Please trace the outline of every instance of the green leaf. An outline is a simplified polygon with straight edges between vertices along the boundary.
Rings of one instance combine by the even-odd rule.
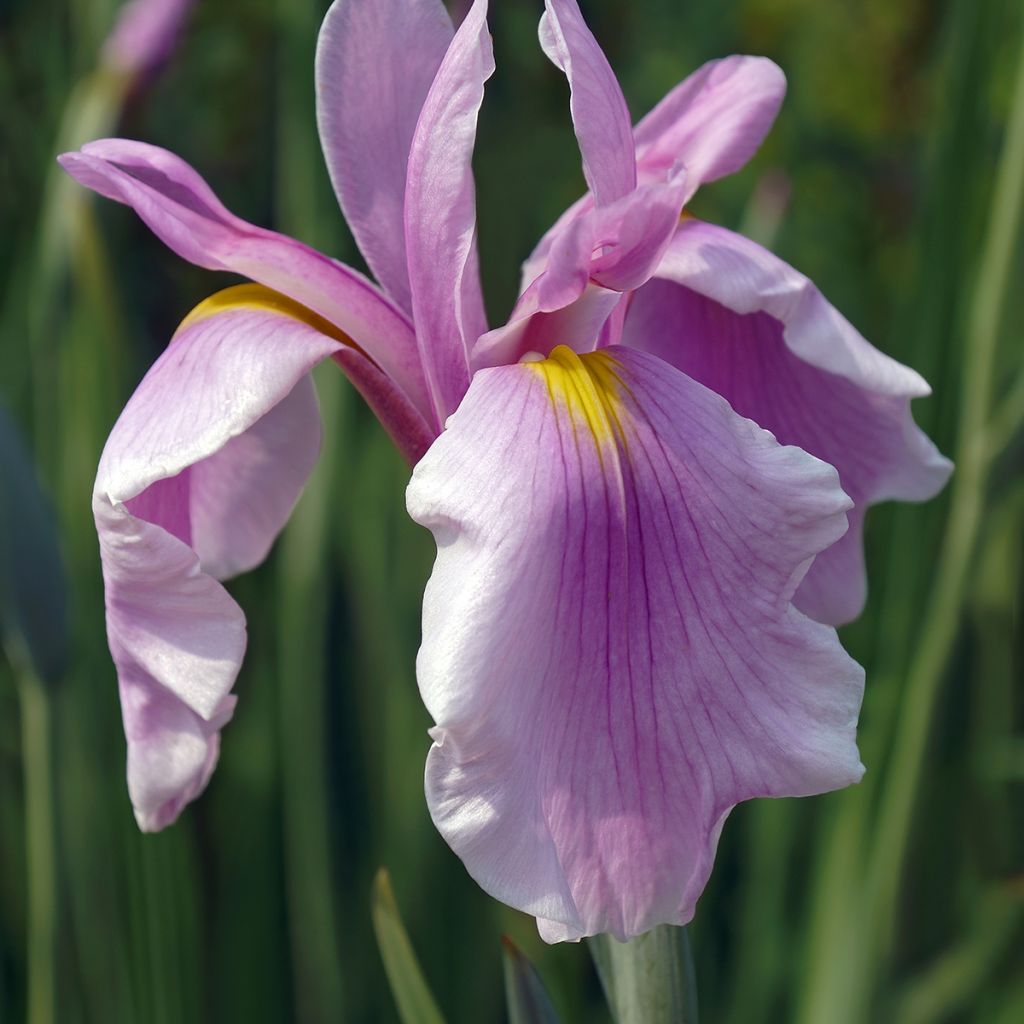
[[[426,983],[399,914],[387,869],[381,868],[375,878],[372,891],[372,915],[374,928],[385,969],[402,1024],[443,1024],[443,1018]]]
[[[67,590],[64,568],[58,544],[56,523],[49,503],[39,487],[30,457],[15,426],[4,410],[0,408],[0,577],[0,639],[9,659],[21,668],[30,668],[37,678],[52,684],[64,673],[68,653]]]
[[[696,986],[688,934],[685,928],[662,925],[624,944],[607,935],[598,935],[589,939],[588,943],[616,1024],[697,1024]]]
[[[558,1024],[558,1018],[538,973],[530,961],[506,935],[502,939],[506,1001],[509,1024]]]

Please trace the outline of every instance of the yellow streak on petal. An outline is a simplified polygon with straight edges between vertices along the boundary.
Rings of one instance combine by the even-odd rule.
[[[601,350],[580,355],[566,346],[557,346],[546,359],[522,364],[545,381],[553,406],[567,412],[575,430],[585,429],[593,438],[599,450],[605,445],[622,436],[621,418],[622,408],[622,397],[626,389],[618,373],[619,364],[611,355]]]
[[[313,311],[292,299],[260,284],[246,283],[229,287],[212,295],[198,304],[183,320],[175,333],[211,318],[228,312],[251,311],[270,312],[295,319],[347,346],[362,351],[348,336],[329,321]]]

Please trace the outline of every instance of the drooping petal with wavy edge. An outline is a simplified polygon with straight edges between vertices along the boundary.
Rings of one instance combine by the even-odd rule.
[[[404,203],[408,158],[414,131],[425,99],[454,33],[442,0],[335,0],[322,23],[316,54],[316,95],[319,132],[330,176],[345,217],[370,268],[391,297],[411,316],[412,311],[404,238]]]
[[[569,225],[550,247],[544,268],[519,299],[507,324],[481,337],[472,352],[472,369],[514,363],[531,351],[546,355],[560,342],[580,353],[596,348],[605,328],[624,293],[642,285],[657,268],[678,226],[681,211],[690,193],[686,172],[682,170],[663,183],[642,186],[608,205],[592,208]]]
[[[414,316],[422,361],[439,423],[457,407],[469,383],[469,350],[487,327],[478,270],[475,194],[472,164],[478,114],[484,96],[484,85],[495,69],[487,20],[487,0],[475,0],[453,39],[424,104],[410,151],[405,206],[405,238]]]
[[[201,267],[237,273],[286,296],[318,314],[350,337],[390,378],[433,427],[440,429],[441,422],[435,422],[411,324],[406,315],[361,274],[289,237],[251,225],[228,211],[201,177],[179,157],[159,147],[124,139],[105,139],[89,143],[79,152],[65,153],[58,159],[66,171],[82,184],[104,196],[132,207],[149,228],[179,256]]]
[[[833,468],[796,448],[782,446],[714,393],[649,354],[611,347],[581,357],[561,346],[548,360],[480,371],[447,428],[414,471],[407,496],[411,517],[434,532],[439,554],[425,595],[422,645],[417,666],[421,694],[436,723],[425,776],[428,801],[436,825],[479,883],[495,897],[538,917],[542,935],[551,941],[604,932],[628,938],[663,922],[686,922],[706,881],[723,821],[734,803],[755,796],[811,794],[848,785],[861,776],[854,735],[864,673],[841,649],[834,630],[797,613],[790,600],[812,558],[843,534],[849,504]]]
[[[570,109],[583,160],[584,177],[599,206],[629,194],[636,185],[636,166],[630,115],[618,81],[599,45],[584,21],[576,0],[545,0],[545,12],[540,20],[539,35],[542,48],[548,57],[567,77],[571,92]]]
[[[736,172],[752,158],[773,124],[786,91],[785,75],[775,63],[764,57],[736,55],[708,62],[669,92],[636,126],[635,137],[638,169],[643,180],[656,180],[677,163],[685,165],[696,187]]]
[[[887,499],[924,500],[934,496],[947,481],[952,467],[912,420],[910,398],[929,394],[928,386],[916,372],[876,350],[828,303],[811,281],[754,242],[714,225],[690,219],[680,227],[658,269],[658,277],[634,295],[624,326],[623,343],[652,352],[727,398],[736,410],[774,433],[782,443],[797,445],[837,467],[844,488],[857,504],[848,534],[817,558],[797,596],[796,605],[818,620],[841,625],[861,612],[867,594],[862,537],[863,512],[871,504]]]
[[[128,748],[128,785],[139,826],[148,831],[163,828],[203,789],[217,758],[219,729],[230,716],[235,701],[231,693],[246,643],[244,615],[218,581],[260,563],[286,520],[317,458],[322,434],[310,369],[343,347],[339,340],[322,332],[323,321],[280,296],[251,285],[228,290],[196,308],[144,378],[114,426],[100,463],[92,498],[104,575],[109,646],[117,669]]]

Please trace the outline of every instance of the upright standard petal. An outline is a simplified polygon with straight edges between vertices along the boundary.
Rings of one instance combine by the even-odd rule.
[[[785,94],[786,82],[782,70],[767,57],[731,56],[706,63],[677,86],[636,126],[635,137],[638,168],[643,180],[657,180],[677,163],[683,163],[696,187],[733,173],[743,167],[754,154],[771,127]]]
[[[329,173],[345,217],[371,270],[392,298],[409,315],[412,311],[404,238],[404,202],[409,151],[420,111],[454,33],[442,0],[334,0],[321,27],[316,54],[317,121]]]
[[[235,698],[230,693],[245,650],[244,615],[218,581],[260,563],[287,518],[315,462],[320,446],[320,422],[309,369],[341,348],[339,341],[322,333],[302,310],[279,296],[254,294],[253,286],[241,286],[233,302],[217,297],[191,313],[139,386],[112,431],[100,463],[93,498],[104,575],[109,645],[118,673],[128,751],[128,785],[139,826],[148,831],[163,828],[204,788],[217,758],[219,729],[230,718]]]
[[[662,183],[679,165],[686,169],[689,192],[687,202],[701,185],[737,171],[753,156],[773,123],[787,86],[783,72],[771,61],[762,57],[734,56],[707,63],[673,89],[634,129],[637,176],[642,184]],[[570,207],[548,231],[523,266],[522,287],[524,291],[545,268],[553,244],[593,207],[594,197],[589,192]]]
[[[952,466],[912,421],[910,399],[930,392],[920,375],[873,348],[823,297],[811,281],[756,244],[723,228],[693,220],[683,223],[669,247],[653,281],[634,294],[623,331],[623,343],[652,352],[725,397],[738,412],[774,433],[782,443],[797,445],[837,467],[844,489],[855,501],[849,534],[817,558],[796,598],[797,606],[820,621],[839,624],[857,617],[867,596],[862,539],[863,512],[869,505],[885,499],[922,500],[932,497],[945,484]]]
[[[479,110],[483,99],[484,85],[495,69],[487,20],[487,0],[476,0],[455,35],[424,104],[410,151],[405,209],[405,238],[414,317],[421,356],[437,417],[441,423],[456,408],[469,384],[469,347],[487,328],[479,279],[476,233],[475,188],[472,171],[472,158]]]
[[[539,35],[542,48],[550,60],[565,73],[571,90],[570,109],[583,160],[584,173],[588,186],[599,205],[619,199],[632,191],[636,184],[636,169],[631,122],[627,105],[617,80],[602,50],[583,19],[576,0],[545,0],[545,12],[540,21]]]
[[[625,939],[663,922],[686,922],[707,879],[721,825],[733,804],[755,796],[811,794],[847,785],[861,776],[854,736],[864,674],[840,647],[834,630],[797,613],[790,601],[809,563],[845,531],[848,500],[833,468],[796,448],[779,446],[771,435],[736,414],[722,398],[654,357],[614,347],[581,356],[559,347],[548,360],[480,371],[448,427],[415,470],[407,495],[411,516],[434,532],[439,552],[426,593],[418,677],[424,701],[436,722],[426,773],[427,796],[435,823],[477,881],[494,896],[538,917],[543,937],[558,941],[606,931]]]
[[[64,169],[82,184],[111,199],[130,206],[165,244],[186,260],[206,268],[237,273],[285,295],[318,314],[350,337],[396,384],[418,410],[438,428],[428,396],[413,329],[406,315],[360,274],[293,239],[249,224],[229,212],[201,177],[179,157],[161,148],[130,140],[106,139],[87,144],[81,151],[64,154],[59,158]]]
[[[484,335],[473,349],[472,368],[514,363],[531,351],[546,355],[559,342],[581,353],[616,341],[618,321],[612,318],[622,299],[622,294],[643,284],[658,267],[678,225],[681,211],[690,191],[686,171],[679,171],[666,182],[642,186],[613,203],[592,208],[572,222],[554,241],[535,280],[520,297],[507,324]],[[610,322],[616,325],[616,331],[605,331]]]

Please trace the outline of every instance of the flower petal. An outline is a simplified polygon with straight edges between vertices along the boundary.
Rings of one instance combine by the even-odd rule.
[[[707,63],[672,90],[634,129],[637,172],[642,183],[662,182],[680,164],[687,170],[688,200],[700,185],[736,171],[751,158],[772,125],[786,90],[785,76],[772,61],[762,57],[734,56]],[[595,198],[588,192],[567,209],[547,232],[523,266],[522,287],[523,291],[546,266],[552,246],[575,222],[592,208]]]
[[[480,371],[445,431],[416,468],[407,495],[410,515],[434,533],[439,552],[425,598],[418,676],[424,701],[437,724],[425,779],[434,822],[478,882],[493,895],[539,918],[545,938],[574,938],[603,931],[628,938],[661,923],[688,921],[710,871],[721,823],[734,803],[754,796],[811,794],[847,785],[861,776],[854,735],[864,675],[839,646],[835,631],[796,612],[790,598],[812,558],[845,531],[848,504],[833,468],[795,448],[780,447],[771,435],[734,413],[724,400],[655,357],[615,347],[580,356],[559,347],[548,361]]]
[[[542,266],[537,266],[538,276],[519,298],[507,324],[481,337],[473,349],[473,368],[509,364],[531,351],[546,355],[557,344],[564,344],[578,352],[590,351],[601,342],[603,329],[620,302],[622,293],[638,287],[656,270],[678,226],[681,210],[690,193],[686,172],[680,171],[663,183],[644,185],[606,206],[593,207],[572,222],[553,241]],[[617,339],[613,336],[603,340],[604,345]]]
[[[326,160],[334,188],[347,221],[372,272],[407,315],[412,313],[404,239],[404,201],[409,150],[421,108],[454,33],[442,0],[335,0],[325,17],[319,36],[316,58],[317,121]]]
[[[876,350],[831,306],[808,279],[753,242],[724,229],[697,221],[686,221],[678,231],[656,274],[665,281],[652,281],[634,295],[624,326],[623,343],[656,354],[725,397],[738,412],[773,432],[782,443],[797,445],[837,467],[844,488],[857,504],[848,535],[816,559],[797,597],[797,606],[820,621],[840,624],[860,614],[866,593],[861,531],[865,507],[885,499],[925,500],[941,490],[952,467],[912,421],[910,398],[928,394],[927,383],[914,371]]]
[[[434,424],[412,326],[405,315],[360,274],[291,238],[249,224],[227,211],[206,183],[189,165],[167,150],[130,140],[107,139],[89,143],[80,152],[66,153],[59,158],[64,169],[83,185],[113,200],[131,206],[153,232],[177,254],[199,266],[236,273],[283,294],[319,314],[352,338],[400,388],[414,406]]]
[[[638,168],[643,180],[655,180],[678,162],[686,167],[696,188],[699,184],[710,182],[739,170],[754,154],[772,125],[785,94],[786,82],[782,70],[766,57],[731,56],[706,63],[672,90],[636,126],[635,139]]]
[[[410,151],[405,206],[405,238],[414,316],[422,360],[437,416],[441,423],[458,404],[469,383],[468,349],[487,328],[479,279],[476,233],[475,189],[471,167],[477,120],[486,81],[494,71],[492,45],[486,22],[487,0],[475,0],[453,39],[424,104]]]
[[[583,160],[584,176],[599,205],[614,201],[628,194],[636,186],[636,168],[630,115],[621,88],[602,50],[587,26],[575,0],[545,0],[545,12],[540,21],[539,38],[545,54],[567,77],[571,89],[570,109]]]
[[[110,435],[97,474],[93,502],[105,582],[108,637],[119,680],[129,753],[129,789],[141,828],[163,828],[204,787],[217,756],[218,730],[230,715],[235,700],[230,694],[245,648],[245,617],[217,580],[249,568],[261,561],[287,518],[316,459],[320,442],[320,423],[309,369],[342,346],[292,310],[287,300],[257,301],[251,285],[240,287],[241,300],[201,305],[185,322],[136,390]]]

